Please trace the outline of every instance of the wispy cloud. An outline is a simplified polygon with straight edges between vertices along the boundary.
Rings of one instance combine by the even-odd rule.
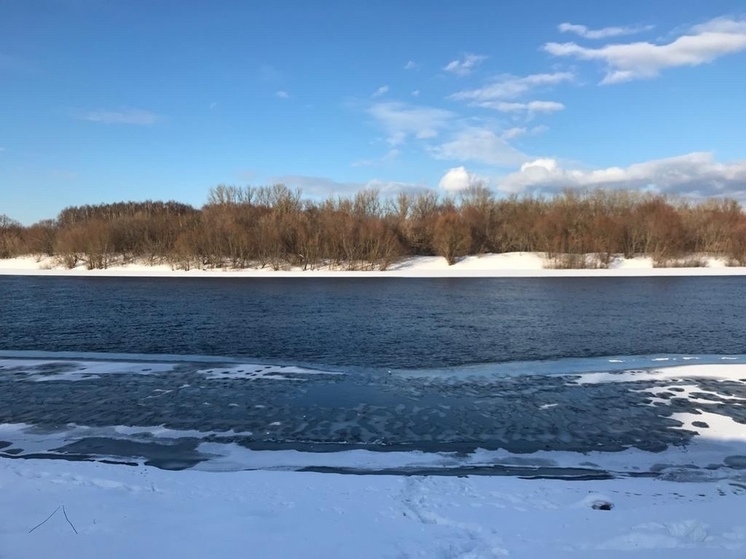
[[[499,190],[512,193],[520,193],[534,190],[549,191],[558,191],[568,187],[607,187],[629,189],[652,189],[661,193],[681,195],[699,198],[718,196],[725,196],[746,200],[746,160],[728,164],[716,161],[711,153],[699,152],[676,157],[655,160],[634,164],[627,167],[613,167],[589,170],[563,167],[556,159],[541,159],[524,163],[519,171],[504,177],[499,184]]]
[[[369,159],[364,159],[356,161],[351,164],[354,167],[360,167],[373,166],[387,163],[397,160],[401,153],[400,149],[392,148],[382,156],[377,158]]]
[[[257,70],[257,78],[261,81],[267,83],[271,82],[275,82],[282,77],[282,73],[278,69],[271,65],[267,64],[261,64]]]
[[[380,192],[383,196],[393,195],[403,192],[414,193],[427,190],[426,185],[414,183],[379,179],[372,179],[366,182],[342,182],[326,177],[322,177],[299,175],[285,175],[270,178],[270,183],[281,183],[291,188],[299,188],[309,196],[321,198],[339,195],[348,195],[364,189],[374,189]]]
[[[746,50],[746,19],[718,18],[692,28],[685,34],[666,44],[655,44],[648,42],[639,42],[624,44],[611,44],[598,48],[586,48],[574,43],[557,43],[551,42],[544,45],[544,50],[550,54],[559,57],[571,57],[583,60],[600,61],[606,63],[606,74],[601,84],[613,84],[658,76],[663,69],[685,66],[696,66],[710,62],[722,56]]]
[[[454,60],[448,63],[443,69],[444,70],[459,76],[466,76],[472,73],[473,70],[482,62],[487,59],[487,56],[468,53],[461,58]]]
[[[287,91],[283,90],[280,90],[276,91],[275,96],[281,99],[289,99],[290,95]]]
[[[449,99],[465,101],[471,106],[483,107],[499,111],[504,113],[523,114],[528,120],[539,114],[547,114],[564,110],[565,106],[561,103],[556,101],[538,100],[521,101],[517,100],[537,89],[545,89],[566,82],[571,82],[575,76],[569,72],[546,73],[534,74],[524,76],[502,76],[482,87],[459,91],[449,96]]]
[[[418,139],[428,139],[436,137],[440,131],[448,125],[455,115],[451,112],[443,109],[419,106],[401,102],[380,102],[373,105],[368,109],[368,113],[385,129],[388,135],[387,141],[390,145],[395,146],[402,144],[410,137]]]
[[[517,98],[537,88],[556,85],[565,82],[571,82],[575,76],[569,72],[548,73],[534,74],[519,77],[515,76],[502,76],[483,87],[459,91],[451,95],[450,99],[469,101],[476,104],[489,103]]]
[[[419,97],[421,92],[419,91],[421,90],[413,90],[411,93],[412,96],[415,97]]]
[[[102,110],[80,111],[76,113],[77,118],[88,121],[106,124],[122,124],[144,126],[148,126],[154,124],[160,117],[156,114],[152,112],[140,109],[125,109],[123,110]]]
[[[339,182],[327,177],[322,177],[302,175],[282,175],[269,178],[269,183],[280,183],[292,188],[299,188],[304,192],[312,196],[322,197],[332,195],[354,192],[364,187],[365,183],[355,182]]]
[[[599,29],[590,29],[586,26],[582,25],[567,23],[563,23],[558,26],[559,31],[565,33],[573,33],[587,39],[595,40],[637,34],[652,30],[655,27],[651,25],[641,26],[623,26],[607,27]]]
[[[401,181],[378,179],[372,179],[365,184],[365,189],[378,191],[383,197],[393,196],[402,193],[415,194],[429,190],[426,184],[422,183],[416,183]]]
[[[407,70],[411,70],[416,69],[418,65],[414,61],[410,60],[404,65],[403,69]]]
[[[67,169],[50,169],[49,174],[54,180],[65,181],[74,181],[80,177],[80,172]]]
[[[478,127],[468,127],[458,132],[448,141],[429,149],[432,156],[437,159],[464,162],[472,161],[486,164],[506,167],[518,165],[526,161],[528,157],[513,147],[504,139],[491,130]]]
[[[551,113],[564,110],[565,106],[561,103],[552,101],[537,101],[521,102],[489,101],[478,104],[481,106],[494,109],[500,112],[511,113],[524,113],[531,117],[541,113]]]
[[[500,136],[503,140],[509,140],[524,136],[535,136],[545,132],[550,129],[545,125],[540,125],[529,128],[527,127],[514,127],[504,131]]]
[[[388,85],[383,85],[374,91],[370,96],[374,98],[382,96],[389,92],[390,89]]]
[[[503,140],[510,140],[522,136],[526,135],[528,133],[528,129],[525,127],[513,127],[503,132],[500,136]]]
[[[6,148],[1,146],[0,147],[0,152],[2,152],[6,150]]]

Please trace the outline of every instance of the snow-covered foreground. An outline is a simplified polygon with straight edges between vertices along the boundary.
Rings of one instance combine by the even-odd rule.
[[[398,262],[385,271],[348,271],[326,267],[304,271],[298,268],[276,271],[270,267],[245,269],[175,270],[168,264],[149,265],[144,263],[134,263],[126,265],[113,265],[104,270],[87,270],[83,263],[72,269],[67,269],[54,259],[48,257],[40,259],[32,256],[0,260],[0,275],[124,276],[149,277],[364,277],[598,277],[746,275],[746,267],[728,267],[723,259],[703,257],[706,267],[685,267],[655,268],[651,257],[640,257],[629,259],[620,256],[613,259],[608,269],[552,269],[545,256],[539,253],[504,253],[465,257],[450,267],[444,257],[412,257]]]
[[[508,477],[443,477],[367,476],[267,471],[216,473],[193,471],[169,472],[143,466],[135,467],[89,463],[2,459],[0,463],[1,520],[0,527],[0,558],[129,558],[133,557],[226,558],[489,558],[493,557],[558,558],[562,557],[741,558],[746,554],[746,480],[705,483],[679,483],[648,479],[620,479],[601,481],[528,480]]]

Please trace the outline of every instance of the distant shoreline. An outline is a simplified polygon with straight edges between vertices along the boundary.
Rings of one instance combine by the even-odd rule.
[[[89,270],[83,264],[69,270],[48,257],[40,259],[30,256],[0,260],[0,276],[112,277],[197,278],[422,278],[551,278],[574,277],[653,277],[746,276],[746,267],[728,267],[722,259],[706,258],[707,267],[654,267],[650,257],[640,257],[629,259],[615,257],[608,268],[590,268],[560,269],[544,267],[547,263],[546,257],[539,253],[506,253],[464,257],[450,267],[443,257],[411,257],[398,262],[385,271],[375,270],[354,270],[319,268],[311,270],[293,269],[275,270],[269,267],[236,269],[225,268],[180,270],[165,264],[150,265],[146,263],[117,264],[104,269]]]

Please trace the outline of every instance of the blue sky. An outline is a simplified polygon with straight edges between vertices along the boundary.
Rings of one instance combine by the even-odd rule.
[[[316,198],[375,187],[385,194],[429,188],[451,193],[479,181],[500,194],[555,191],[567,186],[641,188],[696,197],[729,196],[746,201],[746,7],[741,0],[628,0],[624,2],[456,0],[320,0],[230,1],[0,0],[0,211],[26,224],[56,215],[64,206],[125,200],[173,199],[201,206],[210,187],[220,184],[261,185],[282,182]]]

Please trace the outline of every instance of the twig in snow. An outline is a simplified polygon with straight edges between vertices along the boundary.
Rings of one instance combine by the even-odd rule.
[[[45,520],[31,529],[28,533],[31,533],[43,525],[57,513],[60,509],[59,505]]]
[[[57,507],[46,519],[31,529],[28,533],[31,533],[43,525],[55,515],[61,508],[63,512],[65,518],[68,523],[76,534],[78,534],[77,530],[68,517],[65,509],[64,505],[62,505]]]
[[[66,511],[64,506],[63,504],[62,509],[63,513],[68,523],[74,531],[77,536],[78,533],[75,527],[69,519],[66,513]]]

